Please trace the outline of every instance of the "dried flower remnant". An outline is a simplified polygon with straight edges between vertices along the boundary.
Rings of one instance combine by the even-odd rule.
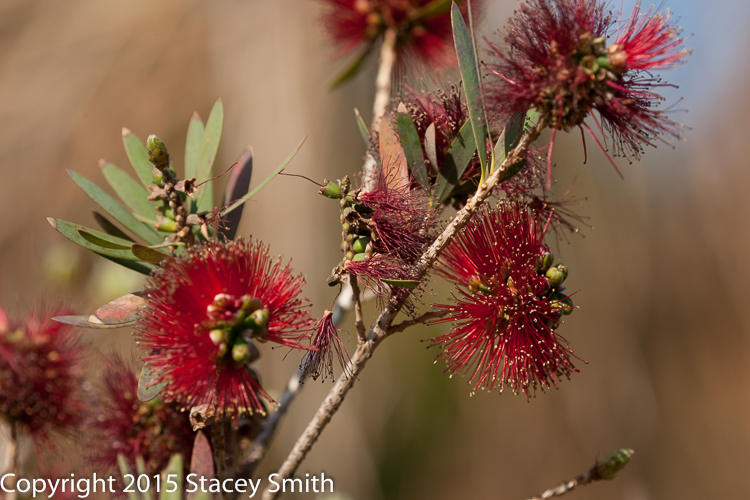
[[[447,361],[446,371],[455,374],[469,374],[473,390],[510,387],[514,393],[523,391],[529,398],[538,388],[543,391],[553,385],[563,376],[569,377],[576,369],[570,360],[568,344],[555,331],[561,322],[562,315],[571,313],[574,307],[561,285],[567,276],[567,267],[561,264],[552,267],[554,257],[543,242],[544,230],[535,214],[522,204],[511,200],[502,200],[498,208],[485,208],[456,238],[442,255],[440,274],[459,285],[455,304],[434,306],[448,314],[434,323],[453,323],[451,331],[430,341],[443,349],[436,359]]]
[[[82,421],[85,405],[80,393],[83,380],[81,369],[83,352],[69,326],[48,319],[55,315],[68,313],[65,307],[58,306],[45,310],[40,310],[19,321],[10,320],[0,306],[0,416],[11,424],[18,426],[19,431],[30,435],[40,444],[48,444],[52,433],[68,433],[76,429]]]
[[[423,10],[432,0],[322,0],[326,7],[322,17],[322,22],[331,40],[340,47],[338,53],[342,55],[372,43],[381,38],[388,29],[396,32],[396,48],[399,58],[414,57],[428,64],[440,67],[454,65],[456,60],[452,45],[452,32],[449,9],[431,13]],[[467,11],[467,2],[459,1],[461,10],[465,16]],[[475,0],[472,8],[477,9],[480,2]]]
[[[117,466],[118,455],[122,454],[126,459],[130,467],[134,468],[137,455],[143,457],[147,474],[152,475],[160,472],[166,467],[172,455],[178,453],[185,457],[191,456],[194,434],[187,416],[175,403],[167,403],[158,398],[148,402],[139,401],[137,394],[138,388],[138,379],[136,373],[118,355],[105,360],[106,365],[92,426],[96,445],[91,447],[91,462],[105,470],[114,470]]]
[[[300,275],[295,276],[290,266],[269,257],[268,249],[259,242],[239,241],[206,244],[192,247],[178,257],[165,260],[161,269],[156,270],[147,284],[147,307],[139,323],[138,339],[140,346],[152,353],[145,357],[159,373],[153,383],[168,382],[163,394],[166,401],[176,401],[185,406],[214,405],[217,417],[264,412],[260,398],[272,401],[246,366],[260,356],[254,342],[270,342],[302,350],[300,343],[307,335],[305,331],[311,322],[306,300],[299,297],[305,279]]]
[[[504,33],[505,48],[490,44],[490,51],[499,58],[499,63],[487,66],[496,77],[488,85],[489,107],[496,121],[502,121],[531,108],[535,108],[553,131],[548,151],[548,188],[551,181],[551,158],[556,130],[568,131],[576,127],[587,131],[606,154],[606,150],[585,120],[590,114],[603,137],[612,139],[614,155],[638,160],[645,145],[654,146],[657,138],[664,135],[680,138],[681,126],[668,118],[667,111],[655,108],[663,100],[656,89],[669,85],[647,71],[667,69],[680,65],[688,53],[670,12],[660,12],[653,8],[641,15],[638,3],[630,19],[613,31],[614,20],[605,10],[605,4],[596,0],[526,0],[512,17]],[[591,113],[595,110],[600,114],[601,122]],[[608,45],[607,38],[613,36],[614,42]]]
[[[321,318],[310,330],[314,334],[311,345],[316,349],[308,351],[303,359],[300,367],[304,374],[305,378],[309,376],[316,380],[321,376],[324,381],[327,377],[334,381],[334,357],[346,375],[352,376],[347,367],[349,359],[348,354],[342,341],[339,337],[332,318],[333,314],[331,310],[326,310]]]

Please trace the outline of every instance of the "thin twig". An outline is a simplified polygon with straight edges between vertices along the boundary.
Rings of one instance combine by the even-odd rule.
[[[378,72],[376,78],[376,92],[373,105],[373,117],[371,125],[371,130],[376,129],[391,99],[392,76],[396,58],[395,46],[397,37],[394,29],[386,29],[381,47],[378,68]]]
[[[431,311],[423,314],[413,319],[402,322],[389,328],[388,335],[400,332],[408,328],[417,324],[424,323],[432,319],[436,319],[445,316],[449,312],[446,310],[442,310],[438,311]]]
[[[363,317],[362,308],[362,299],[356,276],[350,274],[349,279],[350,285],[352,289],[355,312],[355,325],[357,333],[358,344],[363,344],[366,340],[366,334]]]
[[[347,393],[352,387],[376,348],[388,335],[392,322],[402,307],[404,302],[391,294],[387,306],[380,314],[377,320],[371,328],[366,342],[360,345],[350,361],[348,370],[340,376],[299,438],[278,471],[280,479],[290,478],[298,467],[342,403]],[[503,179],[506,171],[517,162],[521,160],[530,143],[534,141],[547,124],[543,119],[524,136],[514,150],[510,152],[502,163],[479,188],[470,201],[458,212],[453,220],[422,256],[412,271],[412,279],[421,279],[435,263],[443,249],[447,247],[455,236],[469,221],[473,215],[490,195],[495,186]],[[262,500],[273,500],[277,495],[278,491],[265,490]]]

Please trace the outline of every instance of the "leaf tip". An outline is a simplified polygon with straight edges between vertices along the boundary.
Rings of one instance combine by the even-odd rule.
[[[107,162],[104,158],[98,160],[98,164],[100,169],[104,169],[104,168],[107,164]]]
[[[57,229],[57,219],[56,219],[52,217],[47,217],[46,219],[51,226],[56,229]]]
[[[122,136],[123,138],[128,136],[132,134],[132,132],[126,127],[122,127]]]
[[[104,324],[98,317],[93,314],[88,317],[88,320],[90,323],[102,325]]]
[[[201,121],[201,118],[198,112],[196,111],[194,111],[192,115],[191,120]]]
[[[407,108],[406,107],[403,102],[400,102],[397,109],[397,112],[401,114],[407,114],[408,112]]]

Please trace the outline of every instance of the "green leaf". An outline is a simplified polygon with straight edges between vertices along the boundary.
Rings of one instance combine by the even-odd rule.
[[[365,143],[367,149],[371,148],[372,146],[369,135],[370,135],[368,128],[363,119],[357,108],[354,109],[357,120],[358,127]]]
[[[424,165],[424,157],[420,140],[416,127],[404,104],[401,102],[398,108],[396,120],[400,143],[403,149],[405,157],[409,167],[420,183],[426,190],[429,186],[429,177],[426,169]]]
[[[412,289],[416,288],[421,282],[417,280],[407,280],[385,279],[381,279],[382,282],[387,284],[393,286],[401,288]]]
[[[141,476],[148,476],[144,460],[142,456],[138,455],[136,458],[136,470],[138,474],[138,478],[136,480],[136,488],[140,491],[139,481]],[[153,496],[151,490],[150,477],[149,480],[149,487],[145,491],[141,493],[143,500],[153,500]]]
[[[141,371],[138,384],[138,397],[140,401],[147,402],[153,400],[161,393],[166,386],[168,382],[163,382],[156,384],[153,383],[157,375],[157,371],[153,366],[152,362],[146,361]]]
[[[234,201],[248,193],[248,189],[252,178],[253,168],[253,152],[251,147],[247,147],[239,156],[231,173],[225,189],[225,193],[222,206]],[[243,213],[244,205],[240,205],[238,209],[232,212],[225,217],[225,226],[226,230],[222,235],[228,240],[234,240]]]
[[[161,491],[160,500],[182,500],[183,496],[183,460],[181,454],[176,454],[171,457],[169,462],[162,474],[162,479],[161,483],[162,487]],[[171,474],[176,477],[175,481],[177,484],[176,490],[171,493],[166,481]]]
[[[205,127],[198,113],[194,112],[190,121],[187,133],[185,160],[185,170],[184,174],[186,180],[197,176],[195,174],[200,149]]]
[[[127,475],[133,475],[130,469],[124,456],[120,453],[118,456],[118,462],[121,474],[123,478]],[[134,487],[129,490],[128,496],[129,500],[141,500],[139,495],[135,487]]]
[[[231,212],[240,206],[256,194],[281,172],[295,156],[302,146],[307,138],[307,136],[305,136],[293,152],[268,176],[257,186],[247,194],[233,203],[222,212],[222,216],[223,216]]]
[[[425,136],[424,145],[425,153],[430,163],[431,167],[433,171],[437,171],[439,168],[437,157],[436,132],[435,124],[433,121],[425,131]]]
[[[453,189],[460,179],[470,162],[473,155],[476,150],[471,123],[468,119],[462,126],[453,142],[440,167],[439,174],[436,184],[435,189],[436,196],[441,204],[448,199]]]
[[[371,41],[348,59],[342,69],[338,71],[332,79],[330,86],[331,91],[332,90],[353,78],[358,73],[367,57],[374,47],[374,40]]]
[[[148,200],[149,192],[125,172],[114,165],[103,160],[100,160],[100,167],[105,178],[114,191],[127,206],[135,213],[144,217],[152,219],[155,218],[156,212],[154,204]]]
[[[83,226],[58,219],[48,218],[48,222],[61,234],[73,242],[86,249],[104,256],[128,260],[137,260],[129,250],[108,248],[93,243],[84,238],[79,232],[80,229],[102,240],[106,240],[114,237]]]
[[[455,45],[464,92],[466,96],[470,120],[482,171],[482,182],[486,179],[488,172],[487,141],[490,137],[482,97],[481,82],[472,34],[467,27],[457,5],[453,3],[451,13]]]
[[[54,321],[80,328],[97,329],[112,329],[135,326],[136,322],[134,321],[126,323],[116,324],[115,325],[94,323],[90,322],[88,316],[57,316],[52,318]]]
[[[133,240],[128,235],[121,230],[104,216],[96,211],[92,210],[93,217],[102,229],[108,234],[131,242],[132,244]]]
[[[452,0],[432,0],[432,1],[418,9],[414,10],[408,18],[412,22],[419,21],[423,19],[436,16],[444,13],[450,8]]]
[[[102,208],[127,229],[150,244],[156,244],[160,243],[164,240],[155,229],[143,224],[130,212],[112,197],[95,184],[83,176],[68,169],[68,173],[77,185]]]
[[[223,105],[221,99],[218,99],[214,105],[210,114],[203,133],[196,163],[195,174],[198,183],[206,181],[211,177],[212,169],[219,145],[221,137],[223,122]],[[195,198],[197,203],[197,210],[199,213],[213,209],[213,203],[212,182],[207,182],[199,188],[195,194]]]
[[[132,245],[132,243],[125,241],[126,244],[122,244],[116,241],[120,239],[112,237],[105,238],[97,236],[83,229],[78,229],[78,232],[84,239],[97,246],[109,249],[120,250],[129,250]]]
[[[131,164],[142,184],[146,188],[153,183],[153,166],[149,160],[147,150],[141,141],[127,128],[122,128],[122,139],[126,152]]]
[[[132,254],[140,260],[153,263],[158,265],[163,259],[169,256],[150,247],[142,245],[136,243],[131,246],[131,250]]]
[[[494,148],[494,156],[498,166],[504,161],[506,157],[519,143],[524,133],[524,125],[527,119],[527,114],[518,114],[512,118],[503,131]],[[500,183],[512,177],[520,171],[525,164],[525,160],[516,161],[506,172],[503,172]]]

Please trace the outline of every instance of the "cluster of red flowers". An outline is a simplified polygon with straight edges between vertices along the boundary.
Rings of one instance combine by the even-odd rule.
[[[38,311],[21,321],[11,321],[0,306],[0,415],[23,432],[46,444],[53,432],[65,434],[75,429],[82,421],[85,405],[81,392],[82,378],[81,364],[83,351],[69,327],[48,319],[56,314],[65,314],[65,308],[59,306],[45,311]]]
[[[452,29],[448,9],[435,13],[423,14],[423,9],[430,4],[432,0],[324,0],[327,6],[322,18],[322,22],[333,42],[339,45],[341,54],[350,52],[381,37],[389,29],[396,33],[396,51],[402,61],[405,56],[413,56],[432,66],[447,66],[455,63],[456,58],[452,46]],[[467,2],[460,2],[463,13],[467,11]],[[477,9],[477,0],[472,7]]]
[[[184,406],[211,405],[218,416],[248,414],[266,412],[260,398],[271,401],[248,365],[260,355],[253,342],[270,342],[302,350],[301,341],[307,337],[306,329],[311,323],[306,300],[299,297],[305,279],[300,275],[295,276],[290,266],[270,258],[266,247],[256,242],[247,242],[241,240],[193,246],[181,255],[164,261],[161,268],[153,273],[147,285],[147,307],[141,320],[137,337],[141,347],[150,352],[145,358],[158,373],[153,383],[168,383],[162,394],[166,401],[175,401]]]
[[[654,108],[663,99],[654,89],[668,85],[648,72],[673,67],[681,63],[688,51],[682,47],[680,32],[670,14],[650,10],[645,14],[640,14],[640,3],[636,6],[631,18],[613,33],[614,20],[605,10],[605,4],[598,0],[526,0],[511,19],[504,34],[505,47],[490,45],[491,52],[499,58],[499,63],[487,66],[498,78],[488,85],[489,100],[488,105],[496,121],[503,121],[514,115],[535,108],[553,131],[548,158],[549,164],[556,130],[585,129],[599,145],[599,140],[584,120],[590,115],[603,136],[612,139],[615,154],[637,159],[644,145],[654,145],[654,139],[663,134],[679,137],[680,126],[667,117],[666,112]],[[597,111],[602,121],[593,116],[592,111]],[[606,44],[611,35],[615,42]]]
[[[140,401],[137,396],[138,384],[138,377],[135,371],[117,355],[105,361],[106,367],[102,377],[102,385],[92,425],[95,445],[91,447],[91,461],[103,470],[114,470],[118,463],[118,455],[123,454],[131,470],[135,467],[136,456],[144,459],[147,474],[152,475],[164,470],[173,454],[180,453],[184,458],[191,455],[194,436],[194,432],[186,414],[175,403],[167,403],[157,399],[147,402]]]
[[[539,222],[538,216],[524,205],[513,201],[503,200],[497,209],[486,208],[457,236],[441,257],[441,274],[459,286],[455,304],[435,306],[448,314],[435,323],[454,323],[451,332],[433,339],[433,345],[443,347],[438,359],[447,361],[447,371],[453,374],[470,374],[474,390],[508,386],[516,393],[522,390],[528,397],[538,387],[543,390],[557,383],[558,379],[576,370],[569,358],[569,348],[561,343],[562,338],[554,331],[561,322],[562,315],[572,313],[573,306],[561,285],[567,275],[567,269],[564,265],[552,266],[553,255],[543,241],[545,229]]]

